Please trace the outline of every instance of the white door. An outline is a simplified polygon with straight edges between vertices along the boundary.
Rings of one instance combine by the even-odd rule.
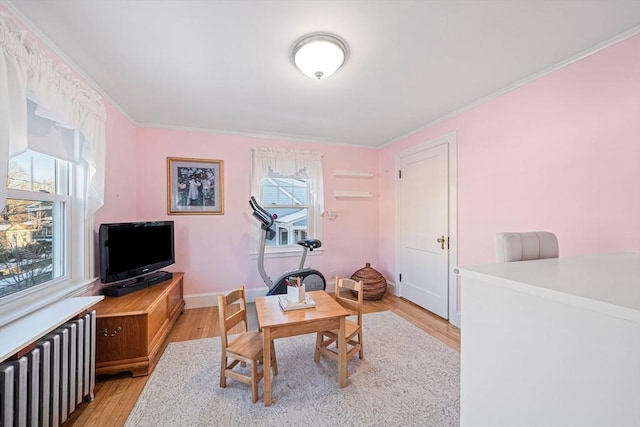
[[[449,214],[449,178],[448,143],[412,153],[399,158],[398,212],[398,225],[400,246],[399,263],[398,269],[401,295],[420,306],[446,319],[449,315],[449,284],[448,280],[449,260],[448,246]]]

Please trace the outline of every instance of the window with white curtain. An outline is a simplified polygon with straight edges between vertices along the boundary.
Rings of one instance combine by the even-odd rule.
[[[321,154],[316,152],[288,149],[264,148],[255,148],[252,152],[252,170],[251,193],[258,201],[274,218],[274,237],[266,242],[265,253],[274,255],[301,251],[296,242],[310,238],[322,239],[323,185]],[[261,230],[257,223],[252,228],[252,251],[257,253]]]
[[[9,158],[5,206],[0,215],[0,308],[11,317],[16,317],[72,289],[82,289],[82,282],[86,275],[84,259],[91,254],[88,243],[91,239],[90,228],[73,226],[73,220],[77,224],[83,224],[85,200],[82,181],[86,175],[84,164],[79,159],[83,139],[78,131],[63,128],[54,122],[36,115],[37,104],[28,100],[28,149]],[[9,321],[2,316],[0,321]]]
[[[94,280],[93,255],[93,219],[104,198],[105,129],[106,111],[99,95],[82,81],[72,76],[67,68],[51,59],[29,32],[20,28],[10,17],[0,11],[0,149],[0,327],[59,300],[83,293],[91,287]]]

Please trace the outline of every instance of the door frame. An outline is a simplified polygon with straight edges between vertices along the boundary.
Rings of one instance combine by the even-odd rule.
[[[439,137],[411,147],[405,150],[396,153],[395,160],[395,172],[397,177],[402,159],[415,154],[441,145],[448,144],[448,157],[449,191],[448,205],[449,219],[449,228],[448,233],[449,241],[448,264],[448,300],[449,322],[455,326],[460,327],[461,314],[458,305],[458,276],[453,272],[457,264],[457,249],[458,245],[457,228],[457,133],[453,131]],[[396,178],[395,191],[395,263],[396,272],[395,277],[398,282],[398,293],[402,296],[402,284],[399,280],[398,273],[401,258],[398,196],[399,192],[400,179]]]

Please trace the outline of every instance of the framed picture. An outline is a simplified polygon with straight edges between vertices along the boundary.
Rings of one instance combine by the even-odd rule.
[[[168,214],[224,214],[223,160],[215,160],[184,158],[167,158],[167,206]]]

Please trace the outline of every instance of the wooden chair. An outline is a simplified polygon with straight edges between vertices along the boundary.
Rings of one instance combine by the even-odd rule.
[[[221,330],[221,352],[220,387],[226,387],[226,379],[230,378],[252,385],[252,403],[256,402],[258,398],[258,384],[264,376],[264,367],[258,370],[258,363],[262,364],[263,358],[263,337],[261,332],[248,330],[245,293],[245,288],[243,286],[223,296],[218,295],[219,322]],[[271,348],[273,376],[278,374],[274,344],[271,340]],[[240,363],[243,368],[248,364],[250,365],[250,375],[233,369]],[[231,306],[238,301],[239,310],[234,310]],[[240,332],[232,329],[242,323]],[[230,342],[228,335],[234,335]]]
[[[363,282],[345,278],[336,277],[336,284],[335,297],[338,303],[339,303],[357,317],[357,322],[346,319],[346,323],[347,361],[358,351],[360,360],[364,357],[362,331],[363,287]],[[319,362],[320,354],[322,353],[338,360],[337,343],[338,335],[339,331],[336,329],[317,333],[315,352],[314,358],[315,362]],[[352,291],[357,293],[357,299],[352,299]],[[345,292],[350,295],[345,296]],[[337,345],[332,346],[333,342]]]

